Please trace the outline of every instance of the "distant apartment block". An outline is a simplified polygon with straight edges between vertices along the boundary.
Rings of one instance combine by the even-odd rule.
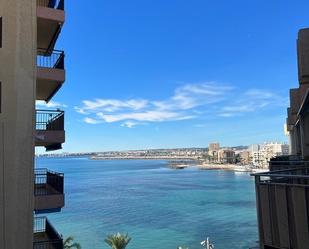
[[[217,141],[216,143],[210,143],[209,146],[209,151],[218,151],[220,149],[220,145]]]
[[[290,90],[290,106],[287,110],[287,128],[290,138],[290,155],[280,156],[275,157],[270,160],[270,172],[255,174],[257,209],[260,249],[270,249],[274,248],[287,249],[309,249],[309,243],[309,165],[308,161],[309,153],[309,59],[309,29],[303,29],[298,32],[297,47],[298,69],[298,76],[299,82],[298,87]],[[268,153],[268,148],[266,148],[264,153]]]
[[[244,150],[242,151],[241,151],[237,153],[236,153],[239,157],[238,159],[240,164],[246,165],[250,164],[250,152],[248,150]]]
[[[230,149],[220,149],[218,152],[218,161],[219,163],[223,163],[232,164],[236,162],[236,156],[235,151],[234,151]]]
[[[213,162],[218,162],[218,153],[220,149],[220,144],[216,142],[217,143],[210,143],[208,148],[208,152],[209,160]]]
[[[288,155],[289,153],[289,145],[276,142],[271,142],[267,143],[261,144],[256,144],[249,146],[248,150],[250,155],[250,163],[257,167],[264,168],[268,168],[269,161],[273,158],[278,157],[276,156]]]
[[[11,0],[7,1],[0,1],[0,142],[0,249],[43,249],[52,248],[63,249],[63,243],[62,238],[54,227],[42,214],[49,212],[60,211],[64,204],[64,178],[63,174],[45,169],[34,169],[34,146],[42,146],[48,151],[60,149],[65,141],[64,120],[65,113],[60,110],[35,110],[35,100],[50,101],[57,93],[65,81],[65,55],[63,51],[55,49],[58,38],[65,20],[64,0]]]

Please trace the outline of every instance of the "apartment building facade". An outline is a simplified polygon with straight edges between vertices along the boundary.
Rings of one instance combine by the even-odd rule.
[[[269,164],[269,161],[273,158],[280,156],[289,155],[290,146],[287,144],[280,143],[276,142],[266,142],[268,143],[260,144],[256,144],[250,145],[248,150],[250,154],[250,163],[257,167],[267,169]]]
[[[309,29],[301,29],[298,34],[297,45],[298,71],[299,87],[290,90],[290,106],[287,111],[287,129],[290,135],[291,151],[291,155],[287,156],[281,156],[274,158],[270,161],[270,172],[255,174],[256,193],[260,248],[263,249],[280,248],[291,249],[309,249],[309,165],[308,161],[309,153],[309,70]]]
[[[220,149],[218,152],[218,162],[221,163],[228,164],[232,164],[236,162],[236,155],[234,150],[228,149]]]
[[[64,112],[57,110],[35,110],[35,100],[50,101],[61,87],[65,80],[64,52],[55,50],[55,46],[65,20],[64,0],[0,0],[0,245],[0,249],[63,248],[62,238],[46,218],[42,214],[46,212],[60,211],[64,204],[64,195],[63,186],[64,178],[62,174],[43,169],[34,169],[34,146],[43,146],[48,151],[60,149],[65,141],[64,122]]]
[[[218,153],[220,149],[220,144],[217,142],[213,143],[210,143],[208,147],[208,152],[209,160],[212,162],[218,162]]]

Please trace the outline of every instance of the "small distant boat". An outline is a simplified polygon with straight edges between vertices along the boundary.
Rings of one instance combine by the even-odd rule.
[[[168,167],[174,169],[184,169],[191,166],[196,165],[196,161],[190,160],[172,160],[168,162]]]
[[[269,170],[268,169],[260,168],[253,168],[250,170],[254,173],[259,173],[268,172]]]
[[[251,170],[248,170],[248,168],[240,166],[235,166],[234,169],[234,171],[239,172],[247,172]]]

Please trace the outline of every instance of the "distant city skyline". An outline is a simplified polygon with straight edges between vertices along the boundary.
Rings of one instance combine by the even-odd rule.
[[[252,170],[254,168],[267,168],[270,160],[275,157],[289,155],[290,150],[290,146],[287,144],[275,142],[267,142],[269,143],[257,144],[253,144],[249,146],[221,147],[219,143],[210,143],[206,148],[180,148],[158,149],[125,150],[123,151],[107,151],[84,153],[64,153],[48,154],[50,153],[37,154],[37,157],[81,157],[86,156],[92,160],[124,160],[128,159],[139,160],[172,160],[173,163],[172,168],[177,169],[183,169],[188,166],[197,164],[202,165],[206,164],[206,167],[214,167],[214,164],[223,164],[226,169],[231,169],[229,164],[246,166],[244,167],[248,170]],[[183,160],[188,160],[192,162],[188,164],[186,162],[184,166]]]
[[[288,103],[288,89],[298,85],[297,75],[295,38],[299,29],[308,21],[307,11],[309,4],[306,0],[283,4],[277,1],[232,2],[228,1],[210,2],[199,0],[192,2],[171,0],[167,2],[161,0],[146,4],[140,0],[117,4],[113,1],[98,1],[95,8],[80,2],[67,6],[68,17],[57,47],[66,51],[66,63],[67,79],[62,89],[47,106],[42,103],[37,103],[38,108],[60,108],[66,112],[66,142],[63,147],[63,152],[83,152],[159,148],[206,147],[213,141],[219,141],[224,146],[247,145],[269,141],[287,142],[283,127],[285,122]],[[220,8],[221,18],[216,15]]]
[[[209,145],[205,146],[197,147],[191,146],[193,147],[181,147],[151,148],[141,148],[133,149],[113,150],[109,150],[87,151],[75,151],[67,152],[62,150],[58,150],[53,152],[47,152],[43,150],[37,150],[36,155],[46,155],[50,154],[59,155],[65,154],[72,155],[76,154],[76,155],[80,154],[81,155],[86,155],[94,153],[105,153],[109,152],[116,153],[121,152],[119,153],[128,152],[145,151],[149,150],[150,151],[158,151],[162,150],[163,151],[192,150],[209,150]],[[276,143],[284,145],[288,145],[288,143],[287,142],[275,141],[265,141],[265,142],[246,145],[240,145],[228,146],[222,145],[222,147],[220,143],[220,149],[235,149],[240,150],[244,149],[248,150],[253,146],[262,146],[268,144],[276,144]]]

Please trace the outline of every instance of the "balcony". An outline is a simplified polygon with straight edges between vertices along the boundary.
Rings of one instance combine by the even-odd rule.
[[[39,100],[43,100],[47,102],[52,98],[61,87],[65,80],[64,59],[65,56],[63,51],[55,50],[49,51],[42,49],[38,49],[37,54],[37,76],[36,99]]]
[[[64,0],[37,0],[37,46],[46,50],[53,50],[58,37],[61,31],[61,29],[65,21]]]
[[[256,187],[257,208],[261,248],[270,248],[303,249],[309,248],[309,219],[308,215],[309,207],[309,167],[303,167],[291,169],[274,171],[264,173],[254,174]]]
[[[35,169],[35,183],[34,192],[35,200],[34,209],[36,213],[56,212],[60,211],[63,206],[64,208],[64,175],[59,173],[54,172],[46,169]]]
[[[51,151],[61,149],[62,145],[65,141],[64,120],[64,112],[59,110],[55,111],[49,110],[36,110],[36,121],[35,142],[35,146],[44,146],[46,149],[46,151]]]
[[[62,237],[61,237],[50,223],[46,217],[38,217],[34,219],[34,234],[33,245],[33,249],[62,249],[64,248],[63,244],[63,240]]]

